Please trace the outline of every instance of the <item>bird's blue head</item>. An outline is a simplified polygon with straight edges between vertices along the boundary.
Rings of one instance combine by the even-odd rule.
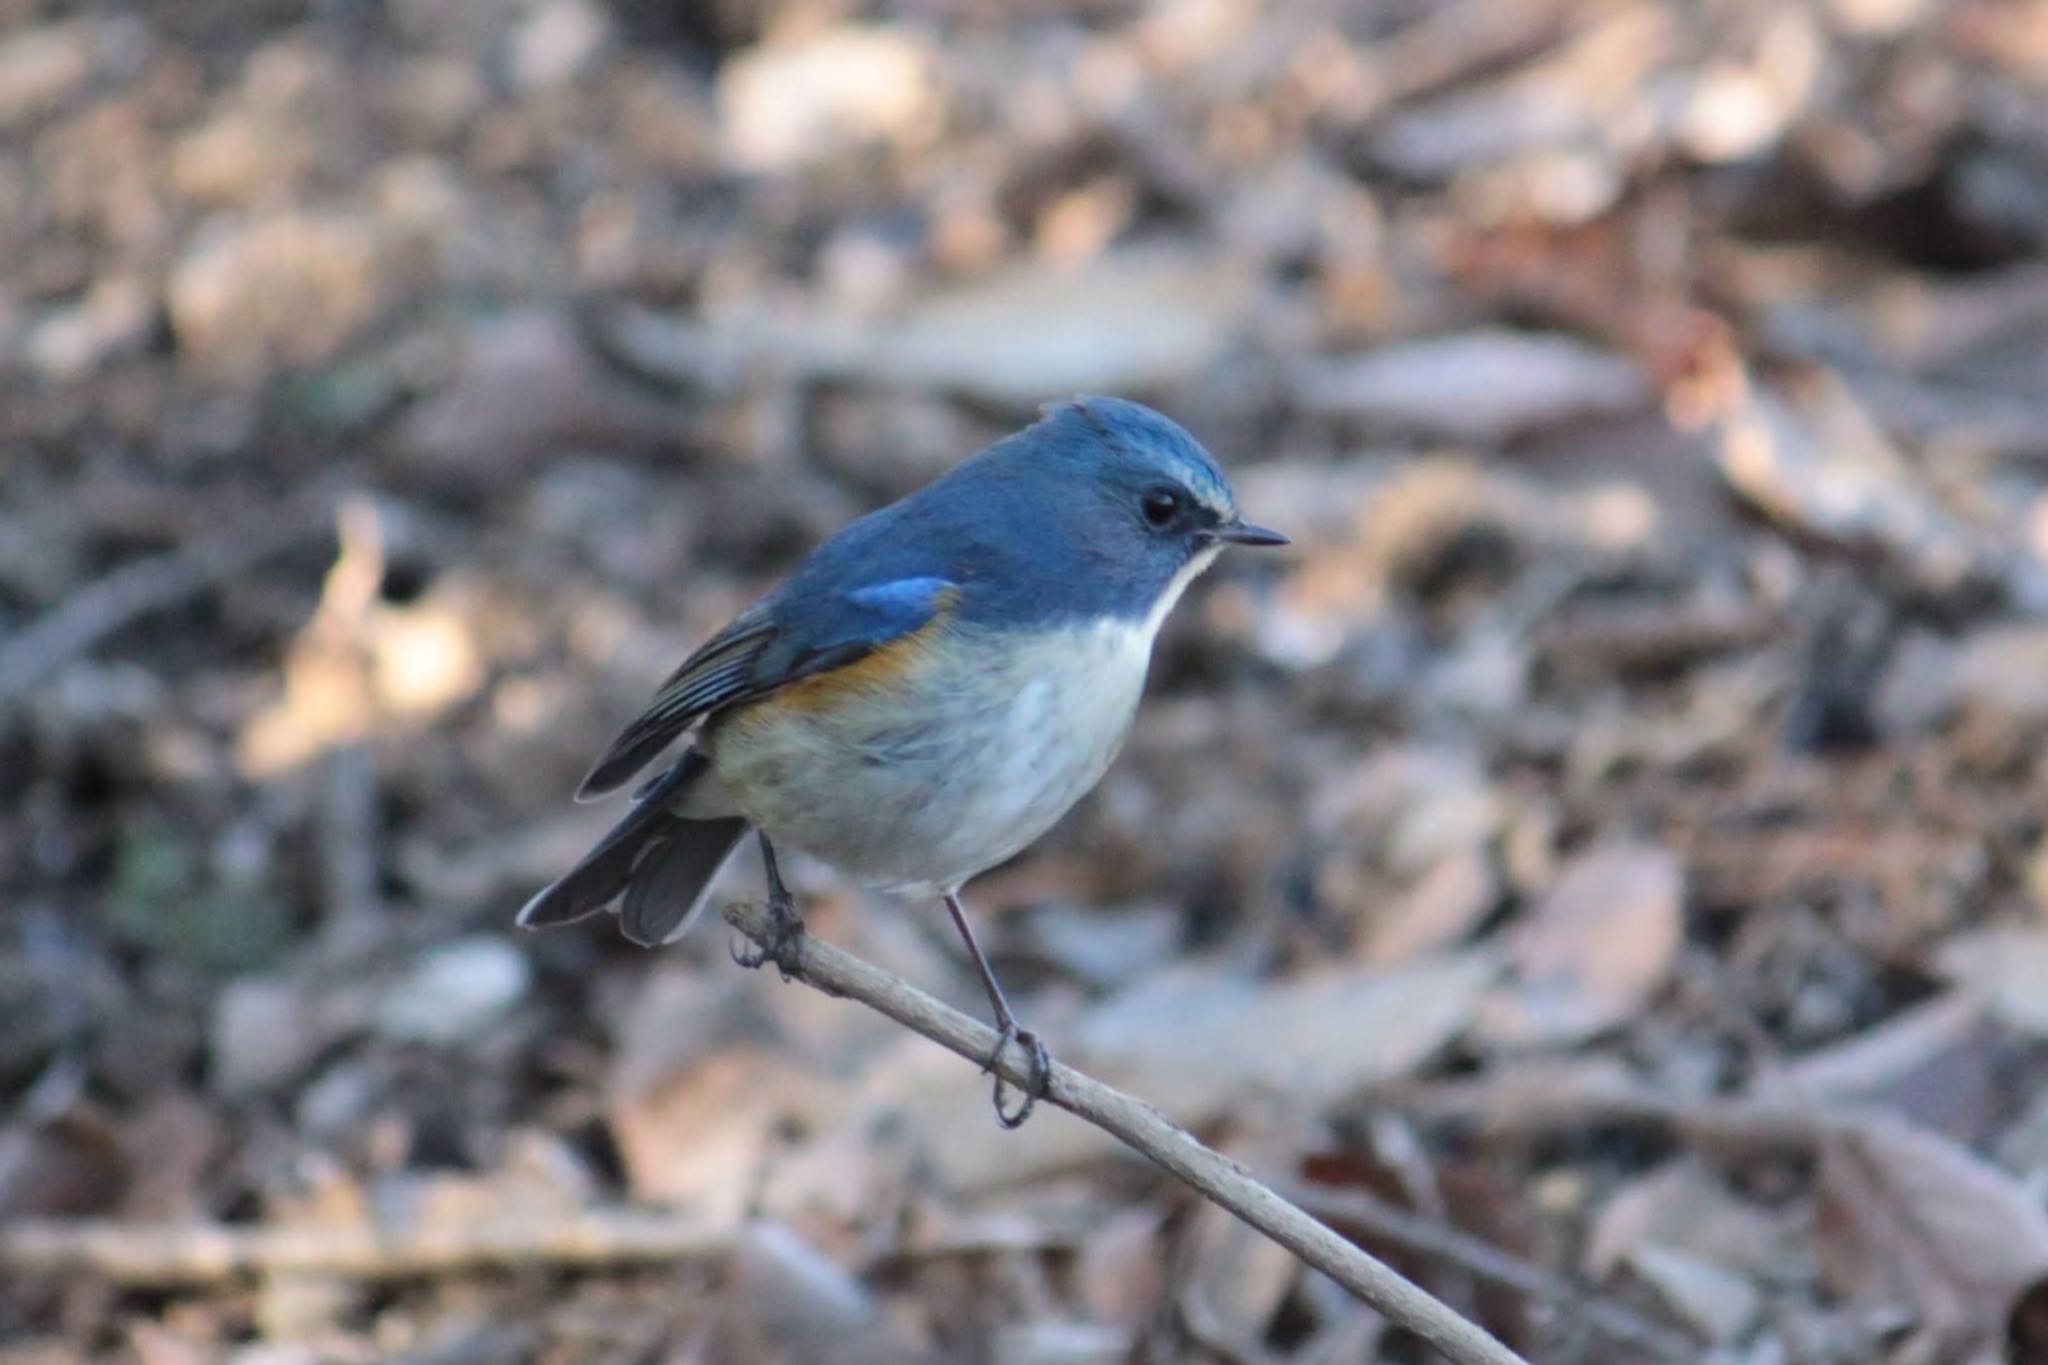
[[[1037,423],[993,446],[955,471],[943,498],[971,500],[985,511],[981,522],[1006,554],[1028,555],[1036,573],[1001,575],[1009,581],[1031,583],[1031,600],[1008,603],[1000,614],[1017,617],[1112,617],[1157,623],[1192,579],[1227,545],[1286,545],[1286,536],[1246,521],[1239,513],[1229,483],[1214,458],[1181,426],[1141,404],[1117,398],[1084,397],[1051,406]]]

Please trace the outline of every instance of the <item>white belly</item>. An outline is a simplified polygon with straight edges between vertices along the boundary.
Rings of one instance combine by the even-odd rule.
[[[1143,688],[1156,621],[1099,623],[1044,633],[1020,644],[964,629],[947,633],[887,691],[856,693],[823,708],[756,706],[719,725],[704,740],[720,782],[736,806],[776,840],[797,847],[869,882],[905,891],[948,891],[1035,841],[1098,781],[1121,747]]]

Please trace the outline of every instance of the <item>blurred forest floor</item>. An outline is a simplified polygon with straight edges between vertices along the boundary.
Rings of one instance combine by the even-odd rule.
[[[973,1069],[851,1006],[731,965],[722,928],[649,954],[597,927],[526,937],[509,917],[615,816],[567,801],[583,765],[681,656],[820,537],[1075,390],[1142,396],[1188,424],[1231,467],[1248,513],[1295,534],[1297,550],[1212,575],[1170,625],[1132,745],[1100,790],[1039,847],[969,890],[1022,1011],[1062,1057],[1153,1100],[1544,1363],[2048,1361],[2048,769],[2048,4],[2038,0],[1080,0],[656,4],[649,0],[0,0],[0,1365],[362,1362],[1421,1362],[1421,1348],[1063,1113],[1000,1134]],[[798,865],[817,930],[971,1009],[980,998],[938,915],[876,901]]]

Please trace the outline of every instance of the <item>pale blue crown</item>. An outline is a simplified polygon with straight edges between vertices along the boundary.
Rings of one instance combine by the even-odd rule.
[[[1087,429],[1075,434],[1085,446],[1088,436],[1108,447],[1115,457],[1109,463],[1112,474],[1119,465],[1141,476],[1148,474],[1180,485],[1217,512],[1226,515],[1234,511],[1234,495],[1220,467],[1208,451],[1177,423],[1138,403],[1114,397],[1083,397],[1068,403],[1048,406],[1038,427],[1030,429],[1076,427]]]

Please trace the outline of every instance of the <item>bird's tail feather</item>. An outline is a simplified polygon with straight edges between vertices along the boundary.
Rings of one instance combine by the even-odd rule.
[[[743,817],[727,817],[713,820],[680,822],[680,828],[651,848],[635,867],[620,912],[622,933],[634,943],[651,947],[673,942],[684,934],[700,910],[710,884],[750,827]]]
[[[530,928],[550,927],[580,920],[611,906],[624,893],[621,925],[628,939],[649,946],[672,941],[688,927],[709,885],[749,826],[742,816],[693,821],[675,813],[673,806],[709,765],[694,751],[684,754],[670,770],[645,789],[630,812],[569,872],[534,896],[520,911],[516,922]]]

